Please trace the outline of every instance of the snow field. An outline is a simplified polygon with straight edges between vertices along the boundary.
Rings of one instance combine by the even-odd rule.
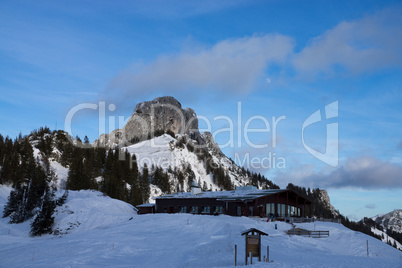
[[[137,215],[137,210],[129,204],[119,200],[108,197],[97,191],[80,190],[82,191],[69,191],[69,196],[67,202],[62,206],[56,208],[55,217],[55,223],[53,229],[56,230],[62,234],[79,231],[81,232],[98,228],[105,228],[110,225],[114,225],[120,222],[126,221],[130,218]]]
[[[29,236],[29,222],[10,225],[7,219],[0,219],[0,267],[171,267],[234,267],[234,245],[238,248],[238,266],[244,266],[244,237],[240,233],[249,228],[256,228],[269,234],[262,237],[262,255],[266,255],[266,246],[270,245],[270,259],[272,263],[260,263],[254,258],[255,267],[402,267],[402,253],[378,240],[358,232],[352,231],[339,224],[321,222],[296,224],[296,227],[311,230],[329,230],[330,234],[328,238],[315,238],[296,236],[289,236],[284,232],[293,227],[289,224],[281,222],[268,222],[264,219],[258,218],[180,214],[160,214],[136,215],[132,206],[119,200],[112,199],[94,191],[70,191],[68,200],[55,215],[55,224],[65,235],[49,235],[33,238]],[[0,188],[0,205],[4,204],[10,189]],[[367,239],[369,243],[369,257],[367,257]],[[278,229],[273,228],[277,223]]]

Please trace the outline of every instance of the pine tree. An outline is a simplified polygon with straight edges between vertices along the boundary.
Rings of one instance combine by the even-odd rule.
[[[17,211],[23,198],[23,190],[21,186],[22,185],[17,185],[15,189],[14,190],[10,192],[10,194],[8,198],[8,201],[5,206],[3,210],[3,218],[7,217],[16,212]]]
[[[88,136],[85,136],[84,139],[84,144],[87,148],[90,144],[90,142]]]
[[[150,195],[150,188],[149,175],[148,168],[146,164],[144,164],[144,166],[142,174],[140,177],[140,189],[142,198],[142,202],[144,203],[148,202]]]
[[[74,190],[91,189],[93,184],[91,179],[92,167],[89,160],[83,157],[83,153],[84,153],[83,149],[79,148],[74,148],[73,158],[70,167],[68,175],[67,184],[67,189]]]
[[[129,178],[130,190],[130,203],[134,205],[138,205],[143,203],[142,200],[142,195],[140,189],[139,179],[138,166],[137,164],[135,155],[131,156],[133,157],[130,156],[131,164],[130,174]]]
[[[39,211],[34,220],[31,224],[31,235],[35,236],[39,236],[45,234],[50,234],[52,231],[52,226],[54,222],[54,218],[52,215],[56,206],[54,199],[54,193],[48,189],[47,189],[42,199],[42,203]]]

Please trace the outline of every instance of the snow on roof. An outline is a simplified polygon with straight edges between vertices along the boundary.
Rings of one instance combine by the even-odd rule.
[[[139,208],[144,207],[153,207],[156,205],[153,203],[148,203],[144,204],[138,205],[135,207]]]
[[[159,197],[155,197],[154,199],[182,199],[193,198],[197,199],[202,198],[210,198],[222,200],[250,200],[269,195],[275,194],[280,192],[287,191],[286,189],[278,189],[256,190],[257,189],[252,190],[248,190],[242,189],[243,190],[227,191],[212,191],[202,192],[197,194],[193,194],[189,192],[183,192],[171,194],[164,195]]]

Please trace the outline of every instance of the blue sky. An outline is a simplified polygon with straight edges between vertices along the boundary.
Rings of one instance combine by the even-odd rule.
[[[199,117],[210,121],[216,141],[222,146],[227,144],[231,135],[230,131],[218,131],[230,127],[230,122],[215,117],[226,116],[233,121],[233,143],[222,149],[229,157],[263,174],[284,188],[289,181],[301,186],[326,188],[335,207],[352,219],[384,213],[401,207],[402,197],[402,5],[399,1],[222,1],[2,1],[0,5],[0,134],[14,137],[45,125],[63,130],[66,115],[74,106],[85,103],[115,105],[115,111],[107,111],[106,116],[129,118],[138,102],[166,95],[174,96],[185,106],[193,108]],[[89,109],[76,114],[72,123],[73,135],[88,136],[92,142],[98,137],[98,111]],[[248,145],[243,135],[247,122],[253,116],[258,118],[250,121],[248,127],[261,129],[265,127],[263,117],[270,125],[270,131],[252,133],[248,136],[250,143],[268,146],[260,149]],[[337,162],[334,166],[313,156],[306,147],[325,155],[327,143],[330,152],[336,144],[337,154],[329,157]],[[306,120],[317,111],[321,111],[321,120],[302,129]],[[326,118],[325,107],[336,102],[338,108],[335,117]],[[327,124],[337,127],[337,139],[327,139]],[[285,118],[278,122],[274,137],[272,125],[279,118]],[[200,129],[207,129],[206,121],[200,118]]]

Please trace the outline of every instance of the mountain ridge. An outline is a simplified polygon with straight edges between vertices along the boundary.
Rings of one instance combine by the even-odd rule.
[[[392,211],[385,214],[381,214],[370,218],[373,220],[378,224],[379,224],[385,229],[389,229],[395,232],[402,233],[402,209],[396,209]]]

